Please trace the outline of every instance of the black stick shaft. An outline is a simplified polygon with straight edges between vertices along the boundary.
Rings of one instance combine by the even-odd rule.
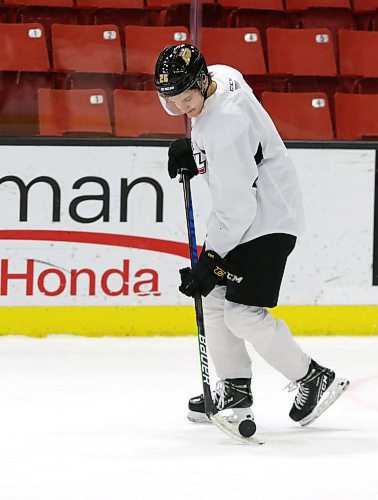
[[[197,327],[199,350],[201,372],[205,407],[205,411],[208,416],[216,413],[216,409],[212,399],[210,381],[206,339],[201,295],[199,293],[195,295],[194,299]],[[185,206],[190,257],[192,267],[197,263],[198,258],[194,220],[190,185],[190,181],[184,172],[182,178]]]

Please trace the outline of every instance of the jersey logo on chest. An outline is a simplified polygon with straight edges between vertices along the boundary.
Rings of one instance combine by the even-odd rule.
[[[203,174],[206,172],[207,166],[206,152],[203,150],[199,150],[201,151],[194,152],[194,157],[197,167],[199,174]]]

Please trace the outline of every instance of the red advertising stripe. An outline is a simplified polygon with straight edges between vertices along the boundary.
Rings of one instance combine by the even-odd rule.
[[[0,230],[0,240],[51,241],[59,241],[73,243],[78,243],[95,244],[111,246],[134,248],[171,254],[183,257],[189,258],[188,244],[174,241],[151,238],[136,236],[116,234],[78,231],[37,230]]]

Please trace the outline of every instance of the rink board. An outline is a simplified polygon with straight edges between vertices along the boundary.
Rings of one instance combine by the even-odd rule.
[[[5,307],[1,309],[0,324],[1,334],[24,335],[30,335],[36,337],[43,337],[50,334],[65,333],[91,337],[112,336],[142,336],[163,335],[167,336],[192,335],[197,332],[193,306],[150,306],[124,307],[120,306],[92,307],[58,307]],[[378,335],[378,306],[335,306],[280,306],[270,311],[274,316],[286,321],[295,335]]]
[[[5,208],[0,215],[0,334],[24,334],[41,336],[52,333],[69,333],[92,336],[111,335],[188,335],[196,332],[192,301],[178,293],[178,269],[188,265],[188,256],[185,217],[181,185],[168,178],[166,171],[167,150],[163,147],[117,147],[1,146],[3,166],[0,179],[0,204]],[[373,285],[373,258],[376,150],[341,150],[297,149],[290,151],[303,189],[307,227],[288,263],[280,297],[280,306],[272,313],[287,320],[296,334],[377,334],[378,287]],[[212,204],[206,186],[198,177],[192,181],[193,198],[198,244],[203,241],[206,231],[206,220]]]

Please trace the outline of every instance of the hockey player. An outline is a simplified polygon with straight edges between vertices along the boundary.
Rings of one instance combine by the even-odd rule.
[[[289,414],[291,419],[303,425],[310,423],[334,402],[348,386],[348,380],[336,378],[332,370],[320,365],[301,349],[283,320],[273,318],[267,308],[276,307],[287,258],[294,248],[303,218],[301,192],[294,168],[287,151],[272,121],[238,71],[228,66],[216,65],[207,68],[204,58],[195,46],[188,44],[165,47],[158,58],[155,70],[155,83],[161,103],[167,112],[174,115],[185,114],[191,119],[191,139],[180,139],[172,142],[169,148],[168,172],[172,179],[184,169],[190,178],[200,174],[208,184],[213,204],[208,221],[206,241],[198,262],[194,267],[180,270],[181,280],[180,291],[190,297],[199,292],[203,297],[204,319],[209,352],[219,378],[213,399],[219,411],[232,409],[232,419],[243,418],[246,412],[250,413],[253,401],[251,389],[251,360],[244,341],[249,342],[264,360],[289,380],[289,389],[299,389]],[[195,422],[206,421],[203,395],[189,399],[189,419]]]

